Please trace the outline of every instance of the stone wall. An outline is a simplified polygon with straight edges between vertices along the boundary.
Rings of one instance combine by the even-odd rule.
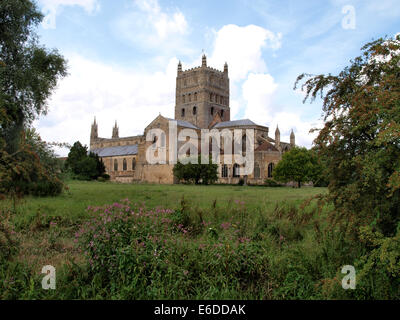
[[[103,162],[106,168],[106,173],[110,175],[110,180],[114,181],[129,182],[133,181],[137,165],[137,155],[127,155],[125,156],[102,157]],[[127,164],[126,170],[124,170],[123,164],[125,159]],[[116,160],[118,165],[118,170],[115,170],[114,164]],[[135,167],[132,169],[133,163],[133,159],[135,159]]]
[[[192,123],[200,128],[208,128],[209,123],[211,122],[216,112],[221,112],[223,121],[230,121],[229,92],[229,82],[228,73],[204,66],[188,70],[179,72],[176,81],[176,94],[175,119],[187,121]],[[184,109],[184,114],[181,113]]]

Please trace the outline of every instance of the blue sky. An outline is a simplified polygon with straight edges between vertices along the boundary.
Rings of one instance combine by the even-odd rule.
[[[303,92],[293,90],[295,79],[301,73],[337,73],[360,53],[360,49],[366,42],[386,35],[393,36],[400,31],[400,7],[397,0],[360,0],[356,1],[328,0],[287,1],[235,0],[226,1],[100,0],[36,0],[46,18],[38,30],[41,43],[50,48],[56,48],[68,60],[69,76],[62,80],[49,101],[49,113],[35,123],[44,140],[73,143],[76,139],[88,145],[91,124],[95,115],[98,121],[100,136],[110,137],[114,120],[118,122],[121,136],[142,134],[144,129],[158,114],[173,117],[175,98],[175,81],[177,64],[180,59],[184,69],[200,65],[202,50],[206,53],[209,65],[222,71],[225,60],[229,64],[231,114],[233,119],[248,118],[259,124],[269,126],[271,137],[278,123],[283,141],[287,141],[292,128],[296,134],[296,144],[311,147],[314,135],[309,134],[310,128],[321,125],[321,102],[302,104]],[[66,155],[67,150],[58,150],[60,155]]]

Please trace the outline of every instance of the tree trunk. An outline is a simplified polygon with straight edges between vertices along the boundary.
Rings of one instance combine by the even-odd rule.
[[[298,188],[301,188],[301,181],[298,181]]]

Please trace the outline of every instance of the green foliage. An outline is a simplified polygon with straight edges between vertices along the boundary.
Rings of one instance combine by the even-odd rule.
[[[315,76],[303,74],[298,77],[295,86],[306,77],[309,78],[301,85],[306,92],[305,100],[314,101],[318,96],[322,97],[325,124],[315,141],[315,150],[325,165],[323,172],[329,182],[329,193],[325,198],[334,205],[334,209],[330,215],[329,222],[332,226],[330,232],[336,231],[342,238],[340,242],[335,238],[337,251],[343,251],[346,247],[352,252],[351,257],[358,272],[357,289],[348,295],[353,298],[364,299],[398,299],[400,291],[399,267],[400,181],[400,35],[395,38],[379,39],[365,45],[361,56],[354,59],[349,66],[337,75],[319,75]],[[328,295],[340,296],[341,290],[327,282],[322,290]],[[330,251],[327,256],[335,256]]]
[[[48,145],[41,141],[37,134],[29,129],[31,122],[47,112],[47,101],[58,80],[66,75],[66,61],[54,50],[48,50],[39,44],[34,29],[41,21],[43,17],[35,4],[28,0],[2,0],[0,4],[0,143],[0,194],[10,195],[14,198],[28,193],[36,195],[54,195],[61,192],[62,186],[58,176],[53,170],[55,158],[51,152]]]
[[[24,126],[30,123],[41,114],[46,112],[47,108],[46,102],[52,91],[56,86],[58,79],[66,75],[66,62],[55,50],[50,51],[38,44],[34,29],[41,21],[43,17],[35,4],[28,0],[13,1],[9,0],[2,0],[0,4],[0,48],[1,99],[0,130],[0,137],[6,141],[6,152],[15,153],[19,149],[20,134]]]
[[[218,165],[211,162],[211,157],[208,164],[201,164],[201,157],[199,156],[196,162],[192,161],[186,164],[179,162],[174,166],[173,171],[174,176],[176,177],[178,181],[182,181],[186,183],[193,183],[197,184],[201,183],[206,185],[214,183],[218,178]]]
[[[302,182],[312,181],[316,174],[317,163],[311,152],[305,148],[295,147],[283,154],[282,159],[276,166],[273,171],[273,175],[274,179],[283,182],[289,182],[293,181],[298,183],[298,187],[300,187]]]
[[[93,152],[88,153],[87,147],[82,145],[78,140],[72,146],[68,155],[68,158],[65,163],[65,167],[73,173],[74,177],[79,180],[91,180],[99,178],[97,177],[102,177],[105,172],[105,168],[104,164],[97,154],[91,153]],[[106,181],[106,176],[102,178]]]
[[[61,167],[51,147],[46,142],[42,141],[40,137],[34,129],[29,129],[24,132],[24,139],[20,151],[12,157],[3,151],[0,163],[0,194],[7,195],[13,197],[19,197],[29,194],[37,196],[54,196],[60,194],[64,186],[60,178]]]
[[[273,179],[265,179],[264,184],[267,187],[282,187],[282,184],[281,184],[277,182]]]
[[[350,65],[337,75],[299,76],[297,82],[301,81],[304,77],[309,77],[301,87],[306,90],[306,99],[313,101],[319,94],[323,99],[323,107],[325,124],[315,141],[316,149],[326,163],[329,182],[329,196],[335,205],[338,219],[352,222],[354,228],[364,225],[372,225],[385,235],[394,236],[400,217],[400,146],[399,142],[400,130],[400,35],[395,39],[379,39],[364,46],[362,55],[353,60]]]
[[[359,294],[366,297],[371,297],[375,299],[398,299],[400,292],[400,232],[398,231],[396,235],[392,237],[384,237],[381,233],[373,231],[371,227],[362,227],[360,230],[360,238],[363,244],[369,249],[367,253],[360,257],[357,263],[357,267],[359,268],[358,277]]]
[[[88,283],[95,283],[95,289],[104,297],[123,299],[157,299],[161,298],[178,299],[196,298],[239,297],[237,290],[242,290],[240,297],[254,297],[266,294],[266,286],[259,285],[268,280],[264,271],[268,266],[264,263],[265,256],[261,247],[253,243],[247,237],[235,231],[240,229],[239,222],[233,224],[229,222],[216,224],[211,228],[210,223],[202,220],[203,230],[195,232],[194,224],[196,219],[188,218],[187,213],[188,208],[176,212],[159,208],[151,210],[141,207],[134,207],[127,201],[108,206],[89,209],[96,215],[91,221],[83,225],[76,236],[87,258],[88,268]],[[234,208],[231,214],[244,209]],[[210,233],[213,229],[217,237]]]
[[[15,245],[10,245],[0,232],[2,263],[0,267],[0,299],[400,299],[399,274],[399,235],[388,238],[370,228],[363,228],[357,242],[350,242],[344,225],[332,225],[331,214],[333,206],[316,194],[324,189],[317,188],[268,188],[261,187],[170,185],[118,185],[96,182],[72,181],[70,194],[54,198],[29,198],[21,215],[0,214],[0,222]],[[57,266],[57,290],[42,290],[40,270],[44,263],[58,256],[64,257]],[[341,268],[348,263],[355,266],[357,279],[356,290],[343,290]],[[148,207],[141,204],[149,193],[153,195],[147,202],[153,204]],[[112,201],[122,195],[130,196],[132,200]],[[154,206],[162,202],[168,204],[169,210]],[[96,204],[85,210],[84,202]],[[314,200],[303,200],[313,194]],[[35,254],[41,263],[34,263]],[[264,201],[271,198],[277,201]]]
[[[9,229],[18,233],[13,236],[23,244],[8,259],[2,266],[8,287],[0,287],[0,297],[15,299],[143,299],[271,299],[286,271],[286,267],[274,262],[276,258],[288,255],[286,243],[293,245],[307,241],[305,248],[315,242],[307,240],[306,236],[310,229],[308,225],[300,222],[306,219],[300,214],[292,222],[287,216],[294,216],[295,208],[287,212],[283,206],[275,215],[275,202],[264,202],[265,197],[288,203],[288,193],[296,208],[301,200],[317,192],[310,188],[299,189],[283,188],[266,190],[262,187],[183,185],[119,185],[95,182],[71,181],[69,192],[55,198],[26,198],[26,203],[20,209],[20,214],[12,216]],[[41,290],[41,267],[54,259],[57,261],[57,290]],[[96,254],[103,257],[104,264],[117,263],[110,276],[106,267],[100,272],[93,271],[89,258],[93,260]],[[110,244],[103,238],[98,237],[103,231],[102,225],[109,232],[116,230],[122,237],[113,236]],[[102,250],[84,254],[90,246],[90,241]],[[145,243],[146,249],[139,247],[141,251],[136,251],[136,239]],[[124,195],[131,198],[132,204],[127,201],[112,201]],[[75,239],[75,232],[80,233],[81,227],[86,231]],[[169,210],[156,207],[160,203],[165,204]],[[104,222],[104,217],[111,217],[111,221]],[[285,237],[285,241],[280,240],[280,233]],[[96,265],[101,266],[101,261],[96,260]],[[95,204],[86,210],[87,204]],[[148,206],[138,205],[145,201]],[[296,226],[296,230],[291,230],[292,225]],[[87,226],[96,228],[87,230]]]
[[[78,170],[78,164],[83,158],[87,157],[88,152],[87,147],[82,145],[79,141],[76,141],[71,148],[68,154],[68,158],[65,162],[65,166],[72,169],[72,171]]]

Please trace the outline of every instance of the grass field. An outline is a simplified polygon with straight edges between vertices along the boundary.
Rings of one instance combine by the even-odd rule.
[[[69,190],[57,197],[36,198],[28,197],[18,202],[16,211],[4,218],[19,246],[9,258],[10,265],[0,273],[5,279],[14,279],[16,270],[20,270],[21,281],[9,280],[14,286],[9,285],[0,290],[0,298],[41,299],[45,298],[90,299],[188,299],[274,299],[323,297],[318,286],[323,279],[335,277],[344,258],[339,252],[334,264],[330,260],[327,266],[310,275],[310,268],[318,268],[314,265],[326,254],[320,230],[326,225],[324,211],[317,211],[315,204],[301,211],[298,206],[306,199],[328,191],[324,188],[304,188],[217,185],[207,186],[182,185],[121,184],[106,182],[81,182],[73,181],[68,183]],[[58,288],[54,293],[40,289],[41,267],[51,264],[59,271],[57,281]],[[2,213],[10,211],[11,202],[1,201]],[[300,283],[294,288],[293,283]]]
[[[27,197],[19,201],[16,214],[12,215],[12,222],[16,230],[21,232],[23,239],[23,249],[20,255],[22,261],[26,258],[37,270],[41,265],[48,264],[60,265],[68,255],[80,258],[73,244],[73,235],[79,225],[88,219],[88,214],[86,209],[90,206],[100,206],[115,203],[127,198],[134,204],[143,205],[148,208],[160,207],[174,210],[179,208],[183,197],[188,206],[194,209],[198,208],[206,212],[211,211],[213,204],[222,211],[238,202],[244,204],[249,213],[270,214],[277,204],[297,205],[306,199],[317,194],[326,192],[326,188],[315,188],[305,187],[300,189],[288,187],[269,188],[260,186],[203,185],[166,185],[144,184],[130,184],[76,181],[68,181],[68,190],[58,197]],[[47,227],[52,222],[57,223],[60,231],[57,237],[50,233]],[[0,204],[4,207],[11,207],[10,202],[4,201]]]
[[[304,187],[299,189],[288,187],[268,188],[260,186],[247,186],[213,185],[209,186],[195,185],[164,185],[142,184],[129,184],[94,182],[71,181],[67,183],[69,190],[57,197],[49,197],[43,198],[27,197],[20,202],[18,210],[22,213],[16,217],[17,224],[29,222],[39,211],[53,217],[59,217],[63,219],[69,219],[73,222],[86,216],[85,209],[89,206],[95,206],[113,203],[126,198],[135,203],[144,204],[149,208],[159,207],[175,209],[179,206],[182,196],[194,207],[199,207],[203,209],[210,208],[215,200],[219,207],[227,206],[228,202],[240,201],[245,203],[248,210],[260,210],[269,211],[278,203],[289,203],[298,204],[305,199],[320,193],[325,193],[327,188],[316,188]]]

